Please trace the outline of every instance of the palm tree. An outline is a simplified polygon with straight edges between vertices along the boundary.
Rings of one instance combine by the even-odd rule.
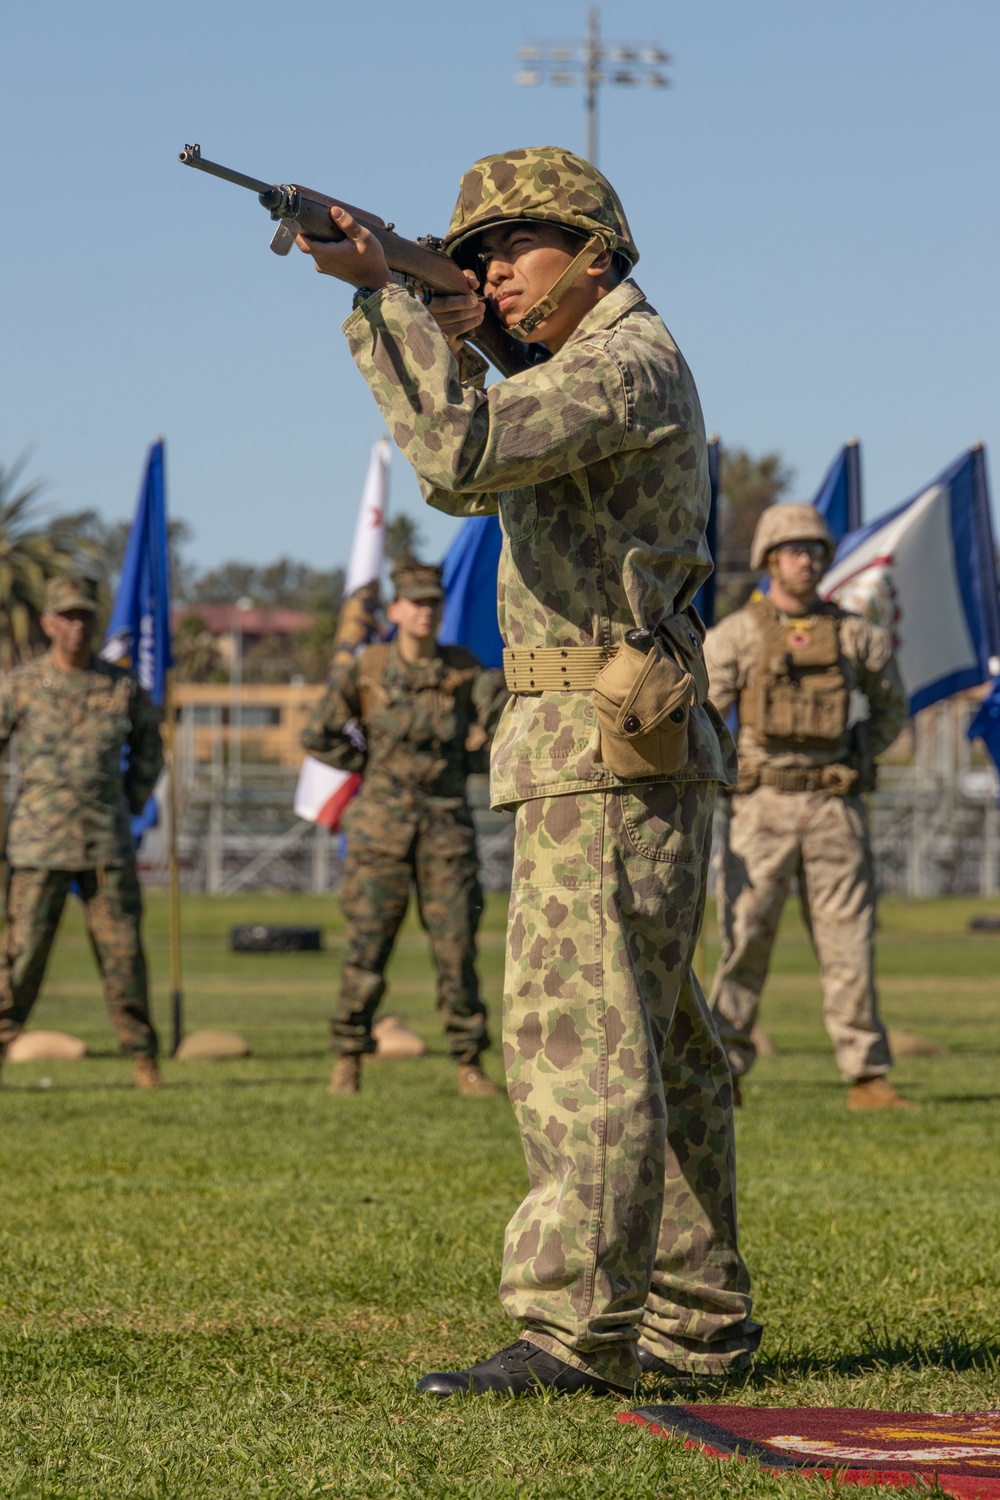
[[[41,638],[38,621],[44,607],[44,591],[47,578],[64,570],[70,559],[39,526],[35,504],[43,485],[37,482],[17,488],[25,460],[24,456],[9,466],[0,465],[0,670],[5,672],[34,654]]]

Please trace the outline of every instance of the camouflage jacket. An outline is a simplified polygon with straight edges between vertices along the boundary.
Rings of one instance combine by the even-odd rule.
[[[837,617],[841,660],[848,691],[867,700],[865,727],[865,755],[873,759],[893,742],[906,722],[907,702],[888,631],[857,615],[848,613],[831,603],[817,602],[810,613]],[[704,653],[709,672],[711,700],[725,716],[747,686],[760,659],[766,623],[762,614],[746,605],[732,613],[707,633]],[[774,769],[804,768],[852,761],[853,752],[848,736],[823,751],[769,750],[746,723],[739,730],[739,753],[741,766],[753,768],[766,764]],[[853,718],[861,707],[855,697]]]
[[[461,384],[458,367],[430,314],[401,288],[385,288],[364,301],[344,326],[352,352],[382,410],[394,439],[416,470],[429,503],[451,514],[499,513],[504,538],[498,585],[499,623],[505,642],[512,647],[616,646],[632,627],[652,628],[689,604],[712,568],[704,534],[709,505],[707,454],[701,410],[692,375],[662,321],[634,283],[627,280],[599,301],[552,359],[484,390]],[[491,763],[492,801],[499,807],[529,798],[620,785],[599,759],[599,732],[589,692],[547,692],[511,697],[497,734]],[[670,780],[735,780],[735,747],[712,709],[695,708],[691,715],[689,762]]]
[[[439,646],[437,655],[425,662],[406,663],[394,644],[367,648],[348,664],[335,670],[329,689],[317,705],[302,735],[302,745],[312,756],[340,769],[365,772],[360,803],[389,807],[400,820],[417,815],[428,799],[465,804],[467,774],[478,767],[469,759],[494,733],[506,695],[501,673],[485,669],[472,653],[459,646]]]
[[[160,715],[148,693],[129,674],[95,656],[86,670],[59,670],[48,654],[11,672],[0,685],[0,750],[16,735],[20,769],[19,789],[7,826],[6,855],[11,867],[80,870],[127,863],[135,857],[129,815],[140,812],[154,787],[163,763]],[[122,771],[122,747],[128,747],[128,767]]]

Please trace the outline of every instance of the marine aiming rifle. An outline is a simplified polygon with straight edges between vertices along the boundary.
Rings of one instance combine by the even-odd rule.
[[[414,241],[395,234],[394,225],[365,210],[295,184],[270,184],[202,158],[200,144],[186,145],[178,159],[183,163],[254,192],[277,225],[269,247],[278,255],[286,255],[293,247],[297,233],[321,241],[337,241],[346,238],[329,216],[330,207],[340,207],[371,232],[383,247],[390,272],[420,295],[435,293],[450,295],[469,293],[469,285],[460,267],[440,249],[442,241],[433,235]],[[548,356],[542,348],[519,343],[506,332],[492,307],[487,302],[483,324],[466,337],[505,377],[526,369]]]

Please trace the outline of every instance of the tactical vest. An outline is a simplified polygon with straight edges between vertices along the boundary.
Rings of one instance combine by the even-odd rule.
[[[770,601],[762,598],[749,604],[762,626],[760,653],[739,700],[740,719],[770,751],[827,751],[842,740],[847,728],[850,691],[840,651],[839,624],[836,615],[823,613],[805,617],[784,618]]]

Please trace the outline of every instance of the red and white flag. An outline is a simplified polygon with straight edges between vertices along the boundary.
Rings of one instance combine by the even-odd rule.
[[[388,479],[391,445],[388,437],[381,437],[373,446],[356,524],[351,555],[344,587],[344,600],[350,599],[357,590],[379,579],[382,571],[388,499]]]
[[[361,774],[335,769],[308,755],[301,768],[294,799],[294,813],[306,821],[319,824],[334,832],[338,829],[344,810],[360,788],[363,780]]]
[[[381,437],[373,446],[359,509],[343,596],[345,602],[362,589],[380,580],[383,565],[388,493],[388,475],[391,447],[388,437]],[[322,825],[332,832],[337,830],[344,811],[362,785],[362,774],[335,769],[308,755],[302,764],[294,798],[294,813],[304,820]]]

